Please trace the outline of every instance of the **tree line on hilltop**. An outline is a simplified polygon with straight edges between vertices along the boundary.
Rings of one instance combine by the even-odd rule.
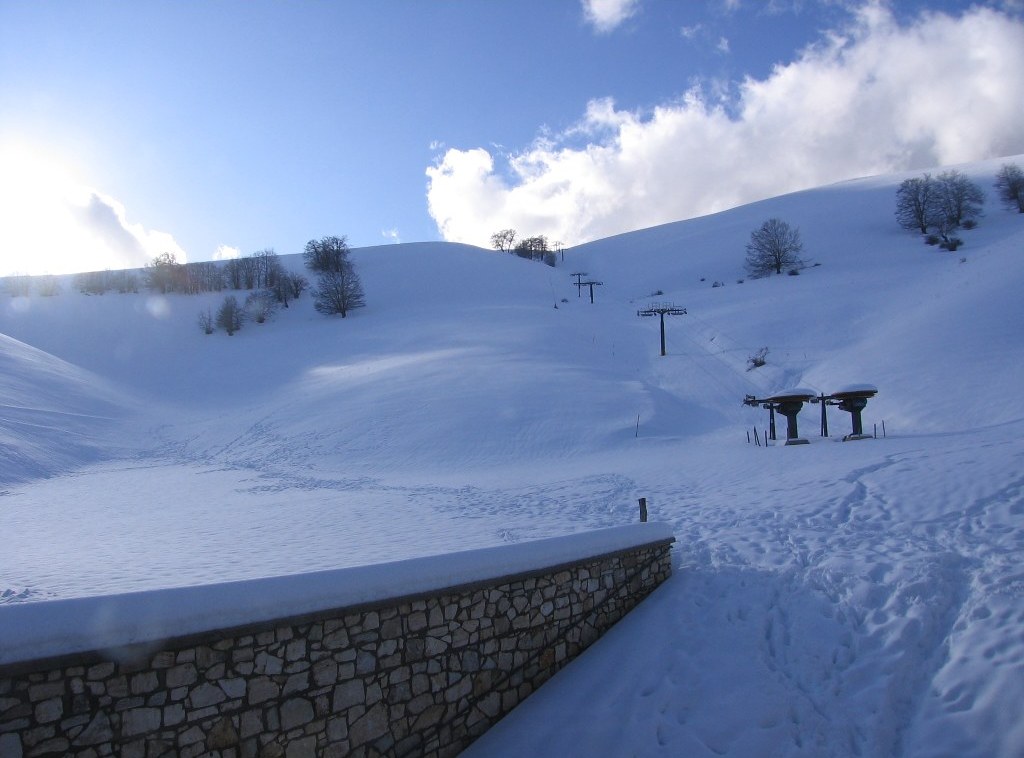
[[[564,250],[561,242],[550,244],[544,235],[520,238],[516,230],[509,228],[494,233],[491,237],[491,244],[496,251],[514,254],[524,259],[538,261],[553,267],[557,264],[558,256]]]
[[[101,295],[108,292],[137,293],[142,285],[153,292],[191,294],[236,290],[250,290],[243,304],[229,294],[216,317],[210,310],[200,315],[200,325],[207,334],[219,327],[233,334],[246,319],[262,323],[279,307],[285,307],[312,286],[304,274],[287,271],[271,248],[243,257],[221,261],[179,263],[172,252],[158,255],[138,273],[128,270],[86,272],[74,276],[74,286],[84,294]],[[923,234],[926,243],[953,251],[964,243],[954,232],[976,228],[986,198],[981,188],[961,171],[947,170],[934,177],[930,174],[904,180],[897,189],[895,215],[900,227]],[[349,258],[347,238],[330,236],[307,242],[303,254],[305,267],[317,280],[311,292],[317,312],[345,317],[350,310],[365,305],[365,297],[358,274]],[[746,248],[745,270],[753,279],[785,272],[795,276],[806,266],[799,229],[778,218],[770,218],[752,232]],[[553,266],[564,253],[561,242],[549,243],[544,234],[522,238],[511,228],[497,231],[490,237],[493,249]],[[1024,213],[1024,171],[1015,163],[1002,164],[995,177],[994,187],[1001,202],[1009,209]],[[61,288],[56,276],[14,275],[3,278],[4,289],[12,296],[57,295]]]
[[[920,177],[906,179],[897,187],[895,215],[898,223],[904,229],[921,233],[927,243],[951,251],[957,250],[964,242],[954,233],[960,229],[970,230],[977,227],[979,218],[983,215],[985,195],[980,186],[960,171],[948,170],[933,177],[927,173]],[[784,269],[794,276],[806,265],[800,255],[803,249],[799,229],[773,217],[752,233],[746,251],[745,269],[750,276],[755,278],[782,273]],[[1024,171],[1016,163],[1002,165],[996,174],[994,187],[1001,202],[1009,209],[1024,213]]]
[[[347,316],[349,311],[365,306],[365,296],[358,273],[349,256],[350,250],[345,237],[331,236],[309,241],[304,248],[303,259],[307,271],[316,279],[313,288],[305,275],[287,270],[272,249],[265,249],[244,257],[219,261],[179,263],[173,253],[164,253],[157,256],[140,271],[126,270],[107,270],[75,274],[72,285],[85,295],[102,295],[109,292],[138,293],[143,286],[154,293],[194,295],[229,290],[250,292],[241,303],[234,294],[228,294],[216,312],[210,307],[200,313],[197,323],[205,333],[210,334],[222,327],[230,336],[248,320],[263,324],[279,307],[288,308],[290,302],[310,290],[315,309],[322,314]],[[56,296],[61,290],[58,278],[51,275],[35,276],[15,275],[3,278],[4,288],[13,297],[28,296],[34,292],[44,296]]]

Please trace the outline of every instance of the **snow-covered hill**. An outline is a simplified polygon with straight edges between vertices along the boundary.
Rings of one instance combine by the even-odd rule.
[[[635,520],[636,497],[647,496],[654,518],[671,522],[679,539],[677,574],[651,600],[470,750],[472,755],[1020,755],[1024,742],[1016,706],[1024,697],[1024,596],[1019,565],[1024,549],[1022,310],[1024,216],[1000,208],[991,187],[1000,160],[961,167],[989,194],[985,217],[956,253],[942,252],[897,227],[892,214],[899,175],[858,180],[570,248],[556,269],[468,246],[426,243],[354,250],[369,304],[343,320],[321,317],[305,296],[265,325],[248,324],[235,336],[201,334],[195,316],[222,296],[80,295],[66,281],[63,295],[0,300],[0,534],[0,604],[302,572],[568,533]],[[765,412],[742,406],[742,397],[799,385],[828,393],[856,381],[878,385],[864,422],[887,437],[844,445],[849,416],[830,411],[831,438],[817,436],[817,405],[800,414],[807,447],[748,445],[747,429],[765,427]],[[798,275],[739,282],[749,233],[772,215],[800,227],[810,267]],[[658,356],[658,322],[635,314],[651,302],[673,302],[688,313],[667,318],[668,356]],[[604,283],[579,298],[572,271]],[[748,372],[748,358],[765,346],[768,365]]]

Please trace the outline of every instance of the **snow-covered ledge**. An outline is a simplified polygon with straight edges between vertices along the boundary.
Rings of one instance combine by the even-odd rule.
[[[670,575],[672,532],[664,524],[639,524],[538,541],[328,572],[114,596],[22,604],[0,608],[0,755],[213,754],[334,756],[372,754],[439,756],[457,753],[598,638]]]
[[[110,650],[218,629],[246,626],[276,619],[314,614],[333,609],[360,606],[542,570],[674,537],[668,524],[647,522],[533,541],[372,565],[269,578],[101,596],[0,606],[0,665],[93,650]]]

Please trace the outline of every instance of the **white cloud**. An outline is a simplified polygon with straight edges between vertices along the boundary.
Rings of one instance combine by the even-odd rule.
[[[381,235],[388,240],[390,244],[400,244],[401,240],[400,231],[396,228],[386,229],[381,231]]]
[[[730,52],[730,44],[728,38],[721,36],[715,48],[720,52],[726,54]]]
[[[1024,153],[1024,132],[1020,127],[1020,93],[1024,91],[1024,22],[990,9],[974,8],[958,17],[931,12],[902,27],[881,3],[864,5],[849,27],[829,33],[789,64],[777,66],[767,78],[741,81],[725,102],[695,87],[678,100],[644,113],[618,110],[608,98],[592,101],[580,123],[562,135],[549,135],[496,167],[493,155],[483,148],[449,150],[428,170],[428,208],[444,239],[486,246],[494,230],[508,228],[574,243],[717,211],[762,198],[852,177]]]
[[[38,149],[21,144],[0,146],[0,275],[14,272],[35,274],[44,273],[66,273],[95,270],[141,267],[163,252],[174,253],[180,262],[186,259],[185,253],[169,233],[148,229],[141,224],[128,221],[124,204],[81,183],[66,166]]]
[[[704,27],[699,23],[689,26],[683,26],[680,30],[680,35],[685,39],[691,40],[696,38],[701,33]]]
[[[590,24],[600,33],[607,33],[613,30],[637,12],[639,0],[581,0],[585,20]]]
[[[169,233],[145,228],[142,224],[129,222],[126,217],[126,209],[122,203],[92,190],[86,205],[74,207],[75,215],[81,223],[80,230],[84,238],[90,237],[105,253],[104,260],[128,267],[143,266],[162,253],[173,253],[178,262],[185,262],[188,256]]]
[[[241,257],[241,251],[239,248],[223,244],[218,246],[213,255],[212,260],[216,261],[225,260],[236,259]]]

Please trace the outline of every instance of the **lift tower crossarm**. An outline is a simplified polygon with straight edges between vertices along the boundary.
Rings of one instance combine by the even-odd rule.
[[[687,312],[685,308],[666,303],[655,303],[646,308],[637,311],[637,315],[641,317],[651,317],[656,315],[660,316],[661,356],[666,356],[666,351],[665,323],[664,319],[666,315],[686,315]]]

